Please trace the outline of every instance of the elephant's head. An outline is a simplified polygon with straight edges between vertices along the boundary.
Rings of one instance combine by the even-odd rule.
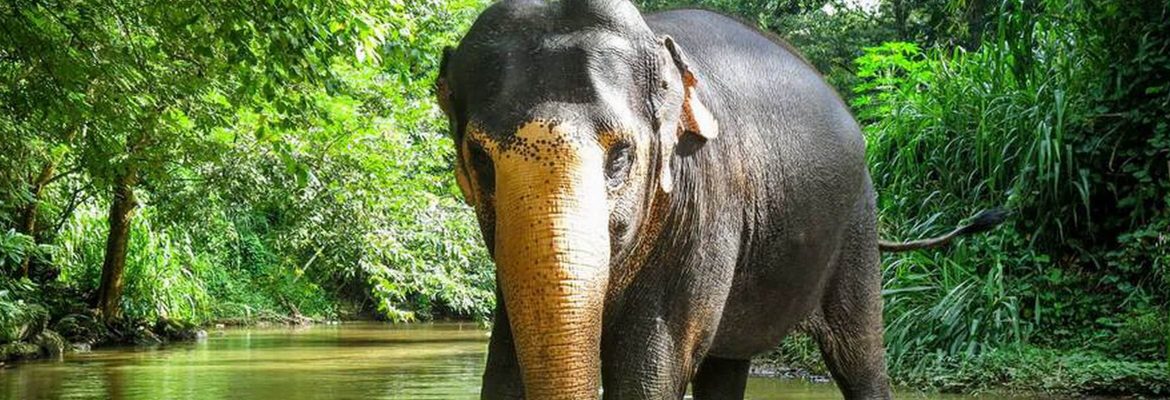
[[[492,252],[521,367],[526,394],[529,399],[576,399],[596,397],[599,384],[601,321],[611,268],[626,261],[655,198],[672,190],[671,156],[682,134],[712,138],[718,133],[715,121],[696,95],[697,82],[680,48],[669,38],[653,34],[635,7],[627,1],[605,0],[521,0],[497,2],[481,15],[457,48],[446,52],[436,89],[441,107],[448,116],[457,148],[457,181],[467,201],[475,207],[487,245]]]

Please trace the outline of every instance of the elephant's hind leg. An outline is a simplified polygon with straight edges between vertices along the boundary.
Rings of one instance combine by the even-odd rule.
[[[708,357],[703,360],[695,377],[692,382],[692,391],[696,400],[743,400],[750,364],[750,360],[737,360]]]
[[[884,351],[881,288],[881,274],[873,205],[871,201],[859,208],[858,215],[846,234],[842,247],[835,261],[834,274],[826,288],[820,309],[811,317],[811,330],[818,343],[828,368],[846,399],[888,399],[892,397],[887,375]]]

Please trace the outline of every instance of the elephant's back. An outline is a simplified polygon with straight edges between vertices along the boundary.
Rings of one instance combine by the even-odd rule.
[[[796,83],[813,83],[822,79],[812,65],[792,46],[778,37],[754,28],[736,19],[716,12],[699,9],[679,9],[645,15],[645,20],[653,32],[660,35],[669,35],[684,48],[703,75],[718,80],[725,88],[750,88],[779,87]],[[810,87],[804,89],[813,89],[818,92],[829,87]],[[753,73],[743,76],[743,72]]]
[[[678,10],[648,15],[647,22],[656,33],[670,35],[687,55],[700,82],[700,97],[720,122],[720,134],[695,154],[705,174],[728,175],[707,180],[729,182],[726,191],[743,195],[743,242],[732,289],[712,352],[738,358],[772,346],[815,307],[830,271],[828,265],[856,208],[869,189],[861,132],[846,105],[819,73],[789,46],[734,19],[704,10]]]

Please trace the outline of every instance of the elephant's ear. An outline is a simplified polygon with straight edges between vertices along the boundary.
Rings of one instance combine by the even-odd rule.
[[[452,47],[448,46],[444,48],[439,68],[439,75],[436,80],[434,89],[437,100],[441,110],[450,118],[452,118],[451,97],[452,93],[446,75],[446,69],[450,55],[453,51]]]
[[[436,80],[434,89],[438,104],[451,122],[451,134],[456,143],[456,162],[455,169],[456,181],[464,197],[465,202],[475,208],[477,201],[476,194],[467,173],[465,158],[467,154],[465,147],[455,133],[456,116],[452,112],[452,92],[446,76],[448,60],[454,49],[448,45],[443,51],[439,69],[439,75]]]
[[[660,126],[660,139],[661,147],[659,165],[659,176],[660,188],[667,193],[671,192],[673,184],[670,162],[675,146],[684,135],[691,134],[709,140],[716,138],[719,132],[718,122],[699,98],[698,89],[699,82],[683,51],[670,36],[663,36],[661,40],[670,57],[681,84],[681,102],[678,101],[678,94],[664,97],[673,98],[677,101],[665,101],[664,107],[679,107],[662,111],[669,115],[679,109],[678,118],[663,118],[670,125]],[[663,82],[673,82],[675,79],[668,79]]]
[[[709,110],[699,99],[697,88],[699,82],[689,64],[688,60],[677,44],[667,35],[664,40],[664,44],[670,52],[673,61],[682,79],[684,94],[679,135],[686,134],[696,134],[707,140],[717,138],[719,129],[717,121]]]
[[[478,192],[469,178],[468,171],[466,167],[465,157],[470,155],[466,145],[457,144],[456,161],[455,171],[456,177],[456,181],[464,197],[465,203],[473,207],[478,209],[479,205],[478,198]]]

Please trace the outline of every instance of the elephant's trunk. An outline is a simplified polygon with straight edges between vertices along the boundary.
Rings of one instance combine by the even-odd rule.
[[[497,154],[495,253],[500,280],[523,377],[526,397],[531,400],[556,399],[597,399],[600,373],[599,354],[603,300],[608,282],[609,249],[608,210],[600,150],[586,149],[560,141],[553,140],[521,151]],[[548,137],[553,131],[521,132],[520,136]]]

